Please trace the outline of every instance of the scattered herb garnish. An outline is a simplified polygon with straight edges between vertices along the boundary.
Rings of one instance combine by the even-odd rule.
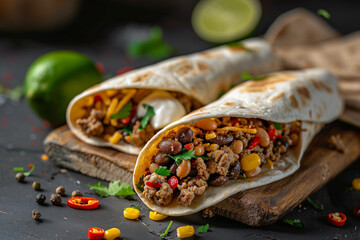
[[[197,230],[199,233],[203,233],[208,232],[209,224],[204,225],[200,226]]]
[[[100,182],[94,185],[87,185],[90,189],[95,190],[97,194],[103,197],[112,196],[110,195],[117,196],[125,196],[134,195],[135,193],[132,189],[130,185],[127,183],[122,183],[120,186],[120,180],[116,180],[118,181],[110,182],[108,187],[105,186]]]
[[[143,176],[139,178],[139,181],[136,185],[136,186],[138,189],[139,190],[142,192],[144,191],[144,188],[142,187],[144,184],[144,179],[143,181],[144,176]]]
[[[349,187],[345,189],[346,194],[348,192],[354,191],[354,188],[353,187]]]
[[[192,158],[195,158],[195,150],[189,150],[189,151],[184,148],[185,149],[182,149],[178,155],[163,154],[163,156],[167,156],[173,159],[177,165],[180,165],[183,160],[188,160]]]
[[[330,19],[331,16],[329,12],[323,9],[318,9],[317,14],[327,19]]]
[[[166,169],[168,168],[164,166],[160,166],[159,168],[155,169],[155,173],[161,176],[165,176],[165,177],[170,175],[171,171]]]
[[[295,227],[301,228],[303,227],[303,223],[299,220],[301,219],[296,219],[292,220],[288,219],[284,219],[283,222],[284,222]]]
[[[280,123],[274,122],[274,125],[275,129],[279,130],[283,129],[282,128]]]
[[[2,94],[6,97],[12,100],[20,100],[24,93],[23,87],[22,86],[18,86],[12,89],[7,89],[0,85],[0,94]]]
[[[13,170],[15,172],[23,172],[24,170],[24,168],[22,167],[14,167]]]
[[[25,173],[23,173],[25,177],[26,176],[30,176],[30,175],[35,169],[35,165],[31,165],[33,166],[31,168],[28,172],[24,172],[24,167],[23,169],[23,167],[14,167],[13,170],[15,172],[23,172]]]
[[[242,43],[244,42],[238,41],[234,42],[232,42],[227,44],[228,47],[235,48],[241,48],[247,51],[247,52],[251,52],[254,50],[252,49],[247,47]]]
[[[33,165],[31,169],[27,172],[22,173],[26,176],[30,176],[30,175],[35,169],[35,165]]]
[[[145,104],[143,104],[143,107],[146,109],[146,113],[144,117],[143,118],[140,123],[141,127],[137,130],[139,131],[141,131],[145,130],[146,126],[147,126],[149,121],[155,114],[153,107],[149,105]]]
[[[126,127],[122,129],[122,131],[128,133],[130,137],[131,141],[133,139],[132,134],[132,130],[128,127]]]
[[[123,106],[119,112],[111,115],[111,119],[119,119],[124,118],[130,116],[130,115],[132,108],[132,103],[128,103]]]
[[[202,159],[207,161],[213,159],[211,157],[205,156],[193,156],[196,158],[202,158]]]
[[[324,210],[324,208],[323,204],[320,203],[312,200],[309,198],[307,198],[307,201],[317,210],[322,210],[320,211]]]
[[[240,174],[244,177],[242,178],[247,179],[247,177],[245,173],[241,171],[240,170]]]
[[[170,222],[164,233],[160,234],[160,237],[164,237],[168,235],[168,232],[173,222],[174,221],[170,221]]]
[[[148,38],[142,41],[134,41],[130,42],[127,48],[127,51],[130,56],[134,58],[141,57],[145,56],[155,60],[159,60],[170,56],[173,52],[173,48],[168,44],[164,42],[163,37],[162,29],[159,27],[153,27]]]
[[[241,74],[241,78],[244,80],[254,80],[254,81],[258,80],[262,80],[266,78],[267,76],[265,75],[253,76],[250,74],[246,72],[244,72]]]

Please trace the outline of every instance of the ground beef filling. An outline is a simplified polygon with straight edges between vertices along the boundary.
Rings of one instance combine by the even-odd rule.
[[[152,92],[152,90],[146,89],[126,89],[124,90],[108,90],[88,97],[86,103],[83,107],[86,113],[83,117],[76,120],[76,123],[88,137],[94,137],[102,139],[111,143],[116,144],[122,141],[142,148],[150,138],[157,132],[149,122],[145,129],[140,129],[141,125],[141,120],[136,115],[136,107],[138,103]],[[192,98],[181,93],[174,92],[170,92],[172,96],[182,103],[187,112],[190,112],[202,106],[201,104]],[[131,104],[133,108],[129,117],[121,119],[111,119],[111,115],[120,111],[126,104]],[[128,101],[124,104],[121,99],[127,99]]]
[[[186,125],[171,131],[161,140],[157,147],[158,151],[154,156],[144,180],[144,194],[145,198],[154,202],[159,205],[169,204],[174,198],[180,205],[189,206],[196,197],[202,195],[208,186],[222,186],[232,179],[246,179],[259,175],[263,167],[272,168],[273,162],[279,161],[282,155],[286,153],[288,149],[297,145],[301,128],[301,123],[297,121],[291,123],[281,124],[258,119],[252,119],[224,117],[217,119],[203,119],[193,124]]]

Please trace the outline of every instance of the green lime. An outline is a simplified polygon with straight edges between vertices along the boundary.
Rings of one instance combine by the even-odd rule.
[[[234,41],[245,37],[251,33],[256,28],[261,16],[261,5],[258,0],[202,0],[195,6],[192,16],[192,25],[196,33],[205,40],[214,43],[222,43]]]
[[[32,109],[41,117],[56,125],[65,123],[66,110],[70,100],[86,89],[98,83],[102,82],[102,78],[93,61],[84,55],[73,51],[54,51],[40,57],[34,61],[28,70],[25,79],[25,84],[24,89],[27,100]]]

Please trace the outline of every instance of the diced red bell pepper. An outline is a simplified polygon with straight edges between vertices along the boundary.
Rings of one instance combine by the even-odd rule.
[[[117,76],[123,74],[127,72],[135,69],[136,68],[129,66],[125,66],[127,67],[124,67],[120,69],[117,70],[116,75]]]
[[[146,185],[153,188],[160,188],[161,187],[161,183],[157,182],[155,183],[148,181],[147,183],[146,181]]]
[[[232,126],[234,126],[237,122],[238,124],[238,119],[237,118],[233,118],[231,121]]]
[[[175,190],[177,188],[178,184],[178,179],[174,176],[172,176],[168,181],[168,183],[172,189],[173,190]]]
[[[67,205],[72,208],[85,210],[94,209],[98,207],[99,205],[99,200],[95,199],[96,198],[82,197],[73,197],[67,200]]]
[[[102,99],[100,95],[95,95],[94,98],[94,104],[99,101],[102,101]]]
[[[91,240],[99,240],[103,239],[105,232],[103,229],[95,227],[92,227],[88,229],[88,238]]]
[[[346,215],[342,214],[344,213],[337,212],[339,213],[329,213],[328,215],[328,219],[329,223],[330,223],[335,226],[343,226],[345,223],[347,219]],[[336,215],[338,214],[339,216],[337,217]]]
[[[268,132],[269,137],[271,141],[275,142],[277,138],[277,136],[275,134],[276,129],[274,128]]]
[[[260,140],[261,140],[259,136],[256,136],[256,137],[252,139],[248,146],[248,149],[252,149],[256,147],[260,142]]]
[[[128,124],[130,121],[132,117],[131,114],[130,116],[123,118],[120,119],[121,123],[126,124]]]
[[[34,165],[31,163],[29,164],[28,164],[27,168],[28,166],[28,170],[29,169],[33,168]]]
[[[194,149],[194,144],[192,143],[187,143],[189,144],[185,144],[184,147],[189,151],[193,149]]]
[[[359,217],[360,219],[360,205],[359,205],[355,207],[353,211],[354,216]]]

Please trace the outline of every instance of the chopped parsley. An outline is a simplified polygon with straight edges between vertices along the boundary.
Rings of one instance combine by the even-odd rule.
[[[240,170],[240,174],[244,177],[242,178],[247,179],[247,177],[245,173],[241,171]]]
[[[200,226],[197,230],[199,233],[203,233],[208,232],[209,224],[204,225]]]
[[[141,131],[145,130],[146,126],[147,126],[149,121],[155,114],[153,107],[149,105],[145,104],[143,104],[143,107],[146,109],[146,113],[144,117],[143,118],[140,123],[141,127],[137,130],[139,131]]]
[[[23,173],[25,177],[26,176],[30,176],[30,174],[35,170],[35,166],[34,164],[28,172],[25,172],[24,172],[24,170],[24,168],[22,167],[14,167],[13,170],[15,172],[23,172],[25,173]]]
[[[170,222],[164,233],[160,234],[160,237],[164,237],[168,235],[168,232],[173,222],[174,221],[170,221]]]
[[[329,12],[323,9],[318,9],[317,14],[327,19],[330,19],[331,16]]]
[[[144,186],[144,179],[143,181],[144,176],[143,176],[139,178],[139,181],[136,185],[137,189],[142,192],[144,191],[144,188],[141,186]]]
[[[132,130],[128,127],[124,128],[123,127],[122,131],[128,133],[130,137],[131,141],[133,139],[132,134]]]
[[[241,74],[241,78],[244,80],[255,80],[253,81],[261,80],[265,79],[267,76],[265,75],[253,76],[250,74],[246,72],[244,72]]]
[[[155,169],[155,173],[161,176],[162,176],[166,177],[170,175],[171,171],[166,169],[168,168],[164,166],[160,166],[159,168]]]
[[[288,219],[284,219],[283,222],[284,222],[295,227],[302,228],[304,226],[302,222],[301,223],[300,219],[296,219],[292,220]]]
[[[95,190],[96,193],[102,197],[115,196],[127,196],[134,195],[135,193],[132,189],[130,185],[127,183],[122,183],[120,186],[120,180],[118,180],[109,183],[108,187],[105,186],[100,182],[94,185],[87,185],[90,189]]]
[[[132,110],[132,103],[128,103],[123,106],[119,112],[111,115],[111,119],[118,119],[125,118],[129,116],[130,116],[130,114]]]
[[[13,170],[15,172],[23,172],[24,170],[24,168],[22,167],[14,167]]]
[[[320,203],[312,200],[308,197],[307,200],[316,210],[322,210],[320,211],[324,210],[324,208],[323,204]]]
[[[189,151],[184,148],[183,148],[178,155],[163,154],[163,156],[167,156],[173,159],[177,165],[180,165],[183,160],[188,160],[192,158],[198,158],[195,155],[195,150],[189,150]]]

